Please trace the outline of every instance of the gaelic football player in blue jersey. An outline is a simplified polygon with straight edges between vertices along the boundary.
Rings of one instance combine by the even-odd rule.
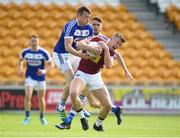
[[[44,116],[45,108],[45,97],[46,85],[45,76],[46,72],[50,70],[53,66],[53,63],[49,53],[46,50],[39,46],[39,39],[37,35],[31,35],[30,38],[30,44],[29,42],[30,47],[24,49],[21,54],[20,56],[19,65],[19,74],[22,78],[23,76],[23,61],[25,60],[27,64],[25,78],[25,98],[24,102],[25,112],[25,118],[22,123],[24,125],[25,125],[29,124],[30,120],[31,101],[33,90],[36,90],[38,95],[39,102],[40,116],[40,120],[42,125],[47,125],[47,122]],[[45,62],[47,62],[48,63],[46,69],[45,66]]]
[[[66,82],[65,89],[64,87],[64,92],[57,107],[57,110],[60,115],[60,116],[63,121],[67,121],[62,119],[67,117],[67,116],[65,108],[65,104],[68,96],[69,96],[69,85],[74,75],[74,72],[77,68],[81,57],[83,59],[88,59],[92,58],[91,56],[86,53],[82,53],[77,50],[81,50],[79,49],[87,50],[91,50],[95,53],[100,53],[100,51],[99,47],[92,47],[88,46],[84,47],[77,47],[76,44],[78,41],[89,38],[93,36],[93,27],[88,22],[90,18],[91,12],[89,8],[85,6],[82,6],[78,8],[77,13],[77,18],[73,20],[66,23],[62,31],[61,35],[54,48],[53,57],[54,62],[56,65],[59,71],[64,75]],[[85,118],[83,117],[82,116],[81,121],[82,122],[83,121],[84,123]],[[81,97],[82,100],[85,97]]]

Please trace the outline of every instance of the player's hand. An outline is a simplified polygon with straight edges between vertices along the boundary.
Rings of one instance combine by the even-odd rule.
[[[37,74],[39,76],[46,74],[46,70],[44,69],[38,69]]]
[[[96,55],[100,55],[102,51],[102,47],[98,45],[99,46],[95,46],[91,48],[93,49],[91,51]]]
[[[90,40],[86,38],[80,41],[83,41],[87,44],[91,43],[90,42]]]
[[[23,71],[19,71],[19,75],[22,79],[23,75]]]
[[[129,80],[133,80],[133,78],[130,72],[128,71],[126,71],[125,74],[128,79]]]
[[[94,57],[92,56],[87,53],[83,53],[82,55],[81,53],[81,58],[84,59],[92,59]]]

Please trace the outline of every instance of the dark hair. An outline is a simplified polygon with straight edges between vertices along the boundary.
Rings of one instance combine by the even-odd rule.
[[[33,34],[28,37],[30,38],[38,38],[40,37],[36,34]]]
[[[101,23],[103,23],[103,19],[100,17],[96,16],[92,18],[92,21],[95,20]]]
[[[90,14],[91,14],[91,10],[87,7],[86,6],[82,6],[78,8],[77,13],[78,15],[82,15],[84,13],[82,12],[86,12]]]

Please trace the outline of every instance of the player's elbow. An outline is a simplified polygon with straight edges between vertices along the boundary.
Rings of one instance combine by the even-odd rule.
[[[70,51],[70,47],[69,46],[65,46],[65,49],[68,53]]]

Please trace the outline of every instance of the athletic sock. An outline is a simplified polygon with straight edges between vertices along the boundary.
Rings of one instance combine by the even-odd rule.
[[[95,125],[96,123],[96,126],[99,126],[103,124],[101,123],[105,120],[103,119],[99,117],[98,116],[98,120],[97,118]]]
[[[84,112],[82,108],[76,112],[80,114],[80,118],[86,118],[84,114]]]
[[[25,111],[25,115],[27,119],[28,118],[30,117],[30,111]]]
[[[72,121],[77,113],[73,107],[72,107],[70,112],[68,116],[69,120]]]
[[[40,113],[40,118],[43,118],[44,117],[44,113]]]
[[[60,112],[64,110],[65,108],[65,104],[66,100],[60,99],[60,101],[57,108],[58,108],[58,112],[59,110]]]
[[[85,100],[85,96],[81,95],[79,97],[82,104],[84,105],[85,103],[84,104]]]

